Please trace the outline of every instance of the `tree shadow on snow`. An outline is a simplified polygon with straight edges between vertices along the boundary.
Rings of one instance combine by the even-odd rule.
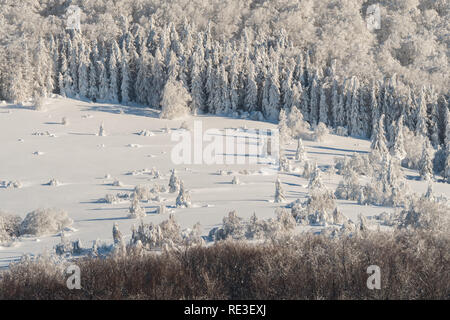
[[[159,111],[145,107],[140,107],[121,105],[104,105],[100,106],[91,106],[82,111],[87,111],[106,112],[116,114],[122,114],[141,116],[155,118],[159,118]]]

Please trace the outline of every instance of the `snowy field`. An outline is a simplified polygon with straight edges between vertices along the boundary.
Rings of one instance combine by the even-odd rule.
[[[175,208],[176,193],[161,193],[161,202],[153,201],[141,204],[146,210],[145,222],[158,223],[168,218],[167,214],[156,214],[156,208],[162,203],[172,212],[182,228],[190,228],[199,221],[206,236],[213,227],[221,225],[223,217],[235,209],[239,216],[247,219],[255,212],[258,217],[265,218],[275,217],[275,209],[297,199],[304,199],[308,192],[308,181],[297,175],[293,159],[294,173],[277,173],[273,164],[263,160],[255,164],[212,164],[174,165],[171,158],[172,148],[178,143],[171,140],[171,135],[178,131],[183,121],[159,119],[159,112],[148,109],[97,103],[90,103],[77,100],[56,98],[47,100],[46,111],[38,111],[6,104],[0,105],[0,181],[20,181],[21,188],[0,187],[0,210],[25,217],[27,213],[39,208],[58,208],[66,210],[74,222],[70,231],[66,232],[66,237],[71,240],[81,239],[83,246],[90,247],[97,238],[104,243],[112,243],[112,226],[116,221],[125,238],[129,240],[132,224],[138,224],[138,220],[128,218],[129,201],[113,204],[99,202],[105,195],[132,191],[136,185],[168,185],[171,169],[175,168],[185,187],[190,191],[192,208]],[[330,135],[322,142],[304,141],[308,158],[316,162],[323,173],[322,178],[329,189],[334,191],[341,179],[333,170],[335,158],[369,152],[370,141]],[[61,241],[58,234],[39,237],[23,237],[9,246],[0,247],[0,266],[4,267],[24,254],[37,254],[54,251],[54,246]],[[197,116],[186,119],[188,126],[192,128],[194,121],[202,121],[203,130],[215,128],[223,131],[232,127],[237,135],[245,135],[248,129],[276,129],[275,125],[269,123],[212,116]],[[337,200],[338,208],[350,219],[355,220],[360,212],[369,217],[384,212],[390,212],[395,209],[376,206],[362,206],[353,201]],[[418,172],[402,169],[412,190],[423,194],[427,188],[427,183],[416,180]],[[280,179],[287,198],[286,203],[274,203],[275,182],[278,175]],[[450,184],[432,182],[435,194],[450,197]],[[284,148],[289,159],[294,157],[297,143],[293,141]],[[102,122],[106,131],[106,136],[97,136]],[[231,183],[234,176],[238,177],[240,183],[236,185]],[[47,185],[53,179],[57,179],[59,185]],[[321,227],[297,227],[297,231]],[[238,155],[245,158],[251,157],[252,153]],[[161,177],[154,177],[154,170],[159,171]],[[68,121],[66,125],[62,124],[63,117]],[[118,186],[113,183],[117,180],[122,183]],[[220,169],[227,174],[219,174]]]

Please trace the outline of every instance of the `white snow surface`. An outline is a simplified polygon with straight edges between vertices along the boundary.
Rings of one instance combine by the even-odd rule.
[[[190,192],[192,208],[174,208],[177,193],[161,193],[162,204],[167,205],[182,228],[190,228],[197,222],[201,223],[205,236],[211,228],[221,225],[223,217],[235,209],[239,217],[247,219],[255,212],[259,218],[275,218],[275,209],[299,198],[304,199],[307,195],[308,182],[296,173],[277,173],[271,164],[261,160],[261,164],[229,165],[223,164],[205,165],[174,165],[171,160],[171,149],[177,142],[171,141],[171,133],[166,133],[166,125],[174,133],[185,120],[191,129],[194,120],[202,120],[203,130],[210,128],[235,128],[235,135],[246,133],[241,128],[275,128],[275,124],[240,119],[203,115],[177,120],[159,120],[159,111],[146,108],[87,102],[63,98],[47,99],[46,111],[35,111],[22,107],[6,104],[0,105],[0,181],[21,181],[22,188],[0,188],[0,210],[25,217],[27,213],[39,208],[60,208],[66,210],[74,223],[70,231],[65,233],[66,238],[73,240],[80,239],[84,246],[90,246],[97,239],[105,243],[112,243],[112,227],[116,221],[126,240],[130,238],[132,224],[138,224],[138,220],[128,218],[130,201],[113,204],[97,202],[106,195],[132,191],[136,185],[168,185],[171,169],[175,168],[185,187]],[[370,141],[330,135],[323,142],[303,141],[308,158],[316,162],[321,170],[334,165],[334,158],[369,151]],[[0,247],[0,267],[5,267],[25,254],[33,255],[54,251],[54,246],[61,241],[58,235],[50,235],[37,238],[23,237],[10,246]],[[392,212],[392,208],[359,205],[353,201],[337,200],[339,210],[355,222],[359,213],[369,217],[385,211]],[[144,222],[158,223],[168,218],[167,214],[159,215],[155,213],[160,202],[150,201],[140,203],[147,213]],[[278,174],[287,199],[287,203],[274,203],[275,182]],[[327,187],[334,191],[342,177],[335,174],[323,173],[322,177]],[[435,194],[450,197],[450,184],[434,182],[433,186]],[[412,191],[424,193],[428,187],[426,183],[408,179]],[[295,167],[294,160],[297,142],[293,140],[285,149],[285,153]],[[65,182],[56,189],[43,185],[52,179]],[[148,172],[147,168],[153,168],[162,174],[157,180]],[[108,135],[103,137],[97,135],[102,122]],[[65,126],[53,119],[70,118],[70,123]],[[46,131],[54,133],[54,137],[32,134]],[[403,170],[408,176],[418,176],[417,171]],[[238,177],[240,184],[231,184],[234,176]],[[122,182],[123,186],[112,186],[115,180]],[[151,135],[137,135],[146,129]],[[43,153],[39,157],[33,154],[37,150]],[[246,168],[250,174],[238,174]],[[144,172],[137,175],[128,174],[134,171]],[[220,174],[221,169],[228,174]],[[316,227],[296,227],[310,229]]]

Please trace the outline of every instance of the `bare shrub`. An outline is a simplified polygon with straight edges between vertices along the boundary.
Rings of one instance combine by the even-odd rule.
[[[33,260],[28,258],[4,271],[0,279],[0,299],[175,299],[222,299],[226,300],[243,299],[260,300],[321,299],[378,299],[382,300],[413,299],[448,299],[450,288],[449,258],[450,238],[447,233],[439,235],[429,232],[417,232],[399,231],[391,233],[369,231],[364,237],[346,237],[332,238],[320,235],[304,234],[288,240],[261,244],[253,244],[231,241],[222,241],[209,246],[191,246],[179,251],[166,251],[161,254],[151,253],[143,255],[135,247],[124,256],[101,258],[83,258],[76,261],[83,273],[83,290],[67,290],[61,263],[47,259]],[[366,270],[369,265],[378,265],[381,270],[381,290],[368,290],[366,284],[368,276]]]

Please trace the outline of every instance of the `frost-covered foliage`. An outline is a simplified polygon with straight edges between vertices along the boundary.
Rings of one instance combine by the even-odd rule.
[[[181,118],[189,114],[190,110],[189,104],[192,100],[190,94],[181,82],[171,79],[169,79],[164,88],[161,101],[161,110],[160,118],[171,119]]]
[[[314,168],[310,175],[309,179],[308,188],[309,189],[313,191],[319,189],[323,189],[326,187],[325,186],[321,178],[321,172],[316,163],[314,163]]]
[[[132,219],[141,219],[145,217],[146,216],[146,212],[145,209],[140,206],[139,202],[139,198],[135,194],[132,200],[131,205],[129,209],[129,213],[128,217]]]
[[[11,214],[10,214],[0,211],[0,244],[3,243],[8,242],[12,240],[20,235],[20,227],[22,220],[19,216]]]
[[[358,201],[361,204],[369,204],[389,206],[405,206],[409,200],[409,190],[400,170],[399,160],[387,154],[380,159],[376,154],[371,156],[373,172],[371,179],[371,183],[369,183],[363,188]]]
[[[413,132],[406,128],[404,128],[404,147],[406,155],[402,161],[402,166],[412,169],[419,169],[421,160],[425,149],[429,155],[432,151],[431,147],[427,143],[428,138],[422,135],[415,135]]]
[[[132,195],[129,193],[125,193],[127,192],[123,193],[111,194],[106,194],[104,198],[99,199],[98,202],[101,203],[115,204],[119,203],[123,201],[126,201],[130,199]]]
[[[45,99],[42,95],[37,92],[35,92],[33,99],[33,104],[34,110],[39,111],[45,111]]]
[[[274,202],[277,203],[284,202],[286,199],[283,188],[282,187],[281,182],[278,176],[277,179],[275,183],[275,197]]]
[[[72,225],[73,221],[74,220],[70,219],[66,211],[60,209],[54,208],[48,209],[39,209],[31,212],[27,214],[27,215],[20,225],[20,235],[29,235],[38,236],[57,233]]]
[[[297,200],[290,204],[291,209],[291,213],[298,223],[306,225],[313,224],[318,224],[322,225],[335,223],[333,213],[338,214],[334,194],[330,191],[323,188],[317,190],[313,190],[304,202]],[[339,217],[335,218],[339,220]]]
[[[450,232],[450,208],[447,201],[443,202],[433,196],[432,190],[429,185],[427,192],[421,196],[413,195],[405,208],[399,209],[392,213],[385,212],[378,215],[375,218],[385,225],[401,229],[406,229],[448,233]]]
[[[296,153],[295,158],[296,161],[303,162],[307,160],[308,160],[306,151],[301,138],[299,138],[298,141]]]
[[[317,165],[316,163],[309,160],[306,160],[304,164],[303,169],[302,177],[306,179],[310,179],[315,171],[317,167]]]
[[[137,229],[132,230],[131,244],[135,244],[139,242],[147,249],[153,249],[157,248],[162,249],[170,249],[182,245],[198,244],[200,235],[200,226],[194,226],[193,230],[186,231],[183,236],[181,229],[174,216],[170,213],[168,220],[165,220],[158,225],[154,225],[153,223],[146,224],[142,222],[138,225]]]
[[[245,220],[237,216],[236,211],[230,212],[227,217],[223,217],[223,223],[221,227],[211,229],[209,233],[209,238],[214,241],[224,240],[228,239],[241,240],[245,239],[252,240],[263,240],[279,238],[293,230],[296,224],[295,220],[288,210],[282,208],[276,210],[276,218],[263,219],[259,219],[255,213],[251,216],[249,220]]]
[[[134,193],[134,197],[139,201],[147,201],[152,200],[155,196],[151,191],[149,187],[144,185],[138,185],[140,186],[135,186]]]
[[[319,142],[323,142],[326,137],[329,133],[329,131],[326,125],[322,122],[321,122],[316,126],[315,126],[313,134],[313,138],[314,140]]]
[[[169,181],[169,192],[172,193],[179,191],[180,184],[180,180],[177,175],[175,169],[172,169],[171,171],[171,175]]]
[[[176,207],[183,207],[188,208],[192,205],[190,196],[189,191],[186,190],[182,181],[180,181],[180,184],[179,193],[176,200]]]
[[[292,171],[292,169],[289,160],[285,155],[284,153],[281,153],[279,159],[279,170],[282,172],[288,173]]]
[[[119,229],[118,226],[117,221],[113,226],[112,232],[114,244],[118,244],[122,243],[122,234]]]
[[[409,207],[401,211],[399,219],[399,228],[404,228],[421,229],[433,231],[439,231],[449,233],[450,231],[450,207],[444,204],[439,203],[428,197],[422,196],[411,201]]]

